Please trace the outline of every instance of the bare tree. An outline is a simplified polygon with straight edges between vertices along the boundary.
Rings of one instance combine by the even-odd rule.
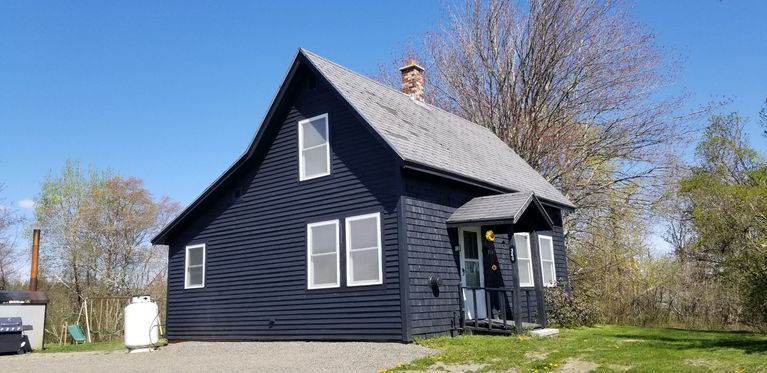
[[[14,247],[14,240],[11,232],[11,228],[23,220],[16,215],[10,207],[3,203],[3,199],[0,199],[0,290],[7,289],[14,281],[20,259],[20,255]],[[4,190],[4,185],[0,183],[0,191]]]
[[[590,214],[603,208],[604,198],[615,198],[614,193],[622,193],[624,202],[644,210],[658,196],[664,161],[680,141],[686,140],[688,115],[677,115],[683,96],[662,97],[660,89],[670,82],[674,70],[654,42],[653,34],[632,21],[624,5],[611,0],[569,0],[553,1],[531,0],[526,4],[511,0],[468,0],[462,4],[450,7],[444,25],[426,36],[422,53],[405,57],[419,57],[429,72],[426,87],[426,100],[491,129],[531,165],[553,183],[579,207],[579,214]],[[390,75],[382,74],[381,79],[393,82]],[[582,231],[588,229],[574,224],[573,228]]]
[[[596,207],[600,199],[590,197],[656,176],[659,163],[685,131],[673,115],[681,102],[679,96],[659,100],[658,91],[667,81],[670,71],[664,63],[661,52],[653,45],[653,35],[632,21],[623,8],[610,1],[590,0],[530,1],[526,11],[515,2],[506,0],[475,0],[451,13],[449,26],[440,32],[430,34],[427,41],[430,57],[438,76],[432,81],[437,102],[492,130],[582,208]]]

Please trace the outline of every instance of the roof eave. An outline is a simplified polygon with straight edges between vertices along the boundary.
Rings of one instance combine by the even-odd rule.
[[[446,170],[427,165],[422,164],[411,160],[405,159],[403,168],[443,177],[452,180],[490,190],[499,193],[514,193],[519,191],[489,182],[454,173]],[[545,198],[539,197],[536,193],[536,197],[541,203],[570,212],[575,210],[576,206],[568,201],[566,203]]]

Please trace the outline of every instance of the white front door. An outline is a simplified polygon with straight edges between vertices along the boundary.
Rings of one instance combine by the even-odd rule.
[[[486,319],[487,315],[484,284],[483,261],[482,253],[481,228],[477,227],[475,228],[463,228],[459,229],[459,240],[461,251],[461,283],[464,288],[462,292],[465,308],[465,317],[467,320]],[[475,294],[476,296],[476,309],[475,306]]]

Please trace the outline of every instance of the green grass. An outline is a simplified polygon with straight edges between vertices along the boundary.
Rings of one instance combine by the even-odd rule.
[[[122,339],[118,339],[111,342],[100,342],[77,344],[67,344],[63,345],[53,344],[46,344],[42,351],[36,351],[34,352],[49,353],[76,352],[93,351],[101,351],[108,352],[126,349]],[[167,345],[167,341],[161,338],[159,346]]]
[[[53,344],[46,344],[42,351],[36,351],[34,352],[51,353],[71,352],[92,351],[105,351],[105,352],[125,349],[123,342],[120,340],[110,342],[100,342],[77,344],[67,344],[63,345]]]
[[[560,370],[574,359],[598,372],[618,371],[645,372],[673,371],[678,372],[738,372],[767,371],[767,336],[741,332],[721,332],[617,326],[601,326],[601,327],[561,330],[559,336],[551,338],[533,338],[525,336],[463,336],[455,338],[444,337],[417,341],[420,345],[442,351],[438,354],[417,360],[410,364],[399,367],[394,370],[423,370],[430,367],[439,369],[440,363],[448,365],[471,365],[477,371],[502,371],[518,369],[525,372]]]

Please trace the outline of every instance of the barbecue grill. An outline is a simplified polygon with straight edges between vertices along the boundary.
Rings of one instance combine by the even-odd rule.
[[[26,352],[31,351],[31,347],[28,338],[24,335],[24,331],[32,330],[32,325],[23,325],[21,317],[2,317],[0,320],[0,353],[13,353],[22,354]]]

